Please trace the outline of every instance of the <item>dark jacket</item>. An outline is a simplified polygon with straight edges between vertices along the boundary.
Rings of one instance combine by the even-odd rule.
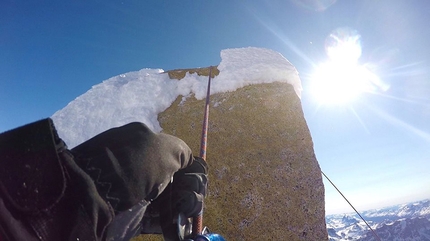
[[[146,208],[153,199],[157,198],[170,182],[175,172],[190,165],[194,159],[190,149],[181,139],[165,134],[155,134],[143,123],[131,123],[124,126],[108,130],[70,150],[58,136],[51,119],[45,119],[7,132],[0,135],[0,212],[0,241],[19,240],[41,240],[45,241],[58,240],[126,240],[133,236]]]

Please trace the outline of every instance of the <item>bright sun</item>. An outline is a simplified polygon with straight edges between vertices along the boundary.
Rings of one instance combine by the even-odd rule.
[[[316,68],[312,78],[311,90],[313,95],[320,104],[344,104],[349,102],[356,98],[363,92],[367,91],[372,87],[372,83],[378,78],[364,66],[360,66],[358,63],[361,53],[360,35],[350,29],[342,28],[334,31],[330,34],[326,40],[326,50],[329,60],[325,63],[321,64]]]

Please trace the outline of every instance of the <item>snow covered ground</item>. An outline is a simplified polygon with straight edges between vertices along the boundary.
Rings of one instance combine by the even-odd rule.
[[[388,240],[392,241],[399,240],[407,240],[411,241],[416,240],[430,240],[430,199],[416,202],[403,204],[385,208],[365,211],[361,214],[382,240]],[[326,222],[330,241],[359,240],[368,241],[377,240],[374,235],[360,218],[354,213],[330,215],[326,216]]]
[[[67,144],[71,148],[92,137],[108,129],[135,121],[143,122],[149,126],[153,131],[158,132],[162,130],[157,120],[157,115],[169,107],[178,96],[188,97],[193,95],[198,99],[206,98],[206,92],[208,77],[189,73],[180,81],[170,79],[163,69],[143,69],[138,71],[122,74],[111,78],[93,87],[85,93],[69,103],[66,107],[56,112],[52,117],[60,135]],[[272,50],[252,47],[245,48],[229,49],[221,51],[221,62],[218,66],[219,75],[213,79],[211,86],[211,94],[232,91],[251,84],[268,83],[277,81],[291,83],[300,98],[302,87],[296,68],[285,58],[279,53]]]

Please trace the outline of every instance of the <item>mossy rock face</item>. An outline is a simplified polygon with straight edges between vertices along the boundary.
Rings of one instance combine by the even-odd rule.
[[[191,74],[195,73],[199,75],[200,76],[209,76],[210,69],[208,68],[195,68],[191,69],[178,69],[166,71],[166,72],[169,76],[170,79],[176,79],[180,80],[185,77],[185,76],[187,73]],[[219,69],[218,71],[217,66],[213,66],[211,72],[211,76],[213,77],[218,75],[219,73]]]
[[[209,167],[209,194],[205,201],[204,225],[212,231],[222,234],[228,240],[305,240],[327,240],[324,205],[324,189],[319,165],[314,154],[312,140],[302,110],[300,100],[290,84],[277,83],[252,85],[230,92],[211,95],[210,106],[207,157]],[[199,151],[205,100],[197,100],[191,96],[184,103],[179,96],[176,101],[165,111],[158,116],[163,132],[177,136],[185,141],[197,156]]]

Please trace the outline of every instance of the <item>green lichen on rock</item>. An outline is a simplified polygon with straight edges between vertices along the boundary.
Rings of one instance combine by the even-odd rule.
[[[166,72],[169,76],[170,79],[176,79],[180,80],[185,77],[186,73],[192,74],[197,73],[197,75],[202,76],[209,76],[209,68],[192,68],[188,69],[178,69],[166,71]],[[219,73],[219,69],[218,71],[217,66],[213,66],[211,72],[212,70],[211,75],[212,77],[217,76]]]
[[[314,154],[312,140],[301,107],[301,103],[292,86],[286,83],[275,82],[270,84],[260,84],[247,86],[236,91],[211,95],[209,121],[207,160],[209,164],[209,195],[205,202],[204,224],[214,231],[222,234],[228,240],[298,240],[327,240],[327,235],[324,216],[324,189],[319,166]],[[163,132],[180,137],[190,146],[195,154],[199,153],[201,132],[205,100],[200,100],[190,97],[184,102],[181,96],[166,110],[158,115]]]

